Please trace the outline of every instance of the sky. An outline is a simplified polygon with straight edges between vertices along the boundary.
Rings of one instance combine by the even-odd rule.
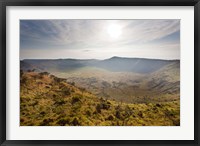
[[[20,20],[20,60],[27,59],[62,59],[66,58],[85,59],[106,59],[114,56],[134,58],[134,57],[141,58],[165,59],[169,60],[176,59],[180,59],[180,20],[171,19],[139,20],[141,19],[135,20],[96,20],[98,19],[88,20],[67,19],[59,20],[53,19],[55,20]]]

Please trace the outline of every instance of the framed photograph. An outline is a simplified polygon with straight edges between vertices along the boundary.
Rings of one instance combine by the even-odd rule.
[[[118,0],[105,1],[101,0],[94,1],[90,0],[40,0],[27,1],[19,0],[4,0],[0,2],[1,15],[1,37],[0,41],[1,47],[0,65],[1,69],[0,107],[0,142],[2,146],[33,145],[133,145],[185,145],[190,146],[199,145],[199,95],[198,90],[199,82],[198,78],[199,62],[198,58],[199,52],[199,26],[200,2],[191,0],[178,1],[160,0],[126,0],[122,1]]]

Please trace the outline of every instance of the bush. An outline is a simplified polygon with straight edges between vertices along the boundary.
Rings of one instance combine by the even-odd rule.
[[[63,80],[61,78],[55,77],[54,76],[54,81],[57,83],[59,83]]]
[[[74,98],[73,96],[71,103],[72,105],[76,103],[81,101],[79,97],[75,96]]]
[[[72,122],[73,125],[76,126],[80,125],[80,124],[77,118],[75,117]]]
[[[132,115],[133,114],[133,110],[127,105],[125,108],[125,116],[128,117]]]
[[[71,93],[70,94],[70,89],[66,87],[63,87],[62,90],[65,95],[70,95]]]
[[[105,120],[110,120],[110,121],[114,120],[114,116],[112,115],[108,116],[109,117]]]
[[[102,103],[102,109],[108,110],[110,107],[110,105],[106,103]]]
[[[180,126],[180,119],[176,120],[173,120],[173,125],[178,126]]]
[[[20,123],[23,123],[25,121],[24,118],[20,118]]]
[[[107,110],[111,107],[110,103],[111,104],[110,102],[106,102],[104,99],[101,103],[97,104],[96,109],[97,113],[101,113],[101,109]]]
[[[121,119],[121,115],[119,111],[116,111],[115,116],[119,119]]]
[[[157,103],[156,105],[157,107],[161,107],[162,105]]]
[[[42,72],[38,74],[44,76],[45,75],[49,75],[51,73],[46,72]]]
[[[87,110],[86,113],[87,116],[91,116],[91,111],[89,110]]]
[[[45,88],[50,88],[50,86],[46,85]]]
[[[40,111],[40,115],[44,116],[46,114],[43,110],[41,113]]]
[[[65,119],[60,119],[57,123],[58,125],[63,126],[64,126],[69,123],[69,120]]]
[[[143,118],[143,113],[140,111],[138,114],[139,117]]]
[[[60,99],[58,100],[53,104],[57,105],[61,105],[65,104],[65,103],[64,99]]]
[[[96,112],[99,113],[101,113],[101,110],[102,108],[100,104],[97,104],[96,108]]]
[[[54,121],[52,120],[54,119],[44,119],[40,124],[40,126],[49,126],[49,123]]]

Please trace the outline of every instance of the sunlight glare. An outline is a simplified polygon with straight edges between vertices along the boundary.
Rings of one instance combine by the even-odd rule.
[[[111,38],[115,38],[115,39],[119,37],[121,34],[121,29],[120,25],[116,24],[112,24],[107,27],[107,31]]]

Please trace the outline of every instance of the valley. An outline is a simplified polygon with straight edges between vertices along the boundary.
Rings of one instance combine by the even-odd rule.
[[[134,103],[146,103],[159,102],[174,101],[179,100],[180,92],[180,60],[158,60],[134,58],[127,58],[113,57],[106,60],[77,60],[73,59],[53,60],[24,60],[21,67],[24,70],[33,69],[39,72],[46,71],[60,78],[64,78],[70,83],[74,82],[76,86],[83,88],[99,97],[115,100],[123,102]],[[30,65],[23,65],[28,64]]]
[[[50,125],[61,126],[67,125],[76,126],[135,126],[172,125],[176,126],[180,125],[180,60],[158,60],[114,57],[106,60],[78,60],[74,59],[44,60],[23,60],[20,64],[21,71],[20,82],[20,115],[21,125],[31,126],[32,125],[46,126]]]

